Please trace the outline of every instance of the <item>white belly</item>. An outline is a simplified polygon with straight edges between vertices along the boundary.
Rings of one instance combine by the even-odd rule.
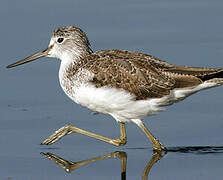
[[[117,121],[128,122],[126,121],[131,121],[131,119],[135,119],[142,118],[148,115],[153,114],[161,110],[156,104],[157,99],[143,100],[141,100],[135,101],[135,97],[129,93],[123,90],[107,87],[99,88],[95,88],[93,85],[89,84],[87,85],[83,85],[79,87],[79,88],[75,90],[75,94],[73,98],[75,102],[92,110],[98,112],[112,115]]]
[[[134,95],[132,95],[123,90],[108,87],[98,88],[95,87],[91,84],[84,84],[77,88],[74,88],[74,95],[70,98],[77,103],[99,113],[109,114],[114,117],[117,121],[122,122],[128,122],[134,119],[140,119],[150,115],[154,114],[163,110],[162,106],[166,106],[179,101],[192,94],[200,90],[216,86],[216,84],[212,83],[204,83],[196,87],[184,89],[173,90],[171,94],[162,98],[156,98],[144,100],[137,100],[136,102]]]

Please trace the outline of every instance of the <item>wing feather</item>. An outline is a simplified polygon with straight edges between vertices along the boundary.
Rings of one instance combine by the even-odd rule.
[[[160,98],[169,94],[170,94],[171,90],[181,88],[195,87],[203,82],[208,79],[213,78],[216,76],[223,77],[223,69],[205,68],[200,68],[183,66],[179,66],[165,62],[153,56],[141,53],[132,52],[121,50],[101,50],[93,53],[82,60],[83,64],[82,68],[87,69],[95,75],[91,81],[95,86],[99,88],[105,86],[123,89],[134,95],[137,100],[152,98]]]
[[[150,56],[128,52],[129,51],[111,50],[107,50],[105,51],[99,51],[90,56],[92,57],[86,61],[88,62],[83,68],[87,69],[94,73],[94,77],[91,82],[97,87],[109,86],[111,87],[124,89],[132,94],[134,94],[137,100],[151,98],[157,98],[162,97],[169,94],[170,90],[174,88],[175,81],[167,76],[158,72],[151,64],[149,60]],[[91,59],[98,59],[93,63],[91,63]]]

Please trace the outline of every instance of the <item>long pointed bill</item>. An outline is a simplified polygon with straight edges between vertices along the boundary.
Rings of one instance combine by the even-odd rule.
[[[5,68],[11,68],[17,66],[33,61],[42,57],[46,57],[47,56],[49,51],[51,50],[52,46],[50,46],[44,50],[34,54],[24,59],[12,64],[9,65]]]

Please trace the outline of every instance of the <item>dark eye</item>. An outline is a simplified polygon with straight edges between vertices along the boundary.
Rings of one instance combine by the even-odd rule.
[[[58,38],[57,41],[58,43],[62,43],[64,39],[65,38]]]

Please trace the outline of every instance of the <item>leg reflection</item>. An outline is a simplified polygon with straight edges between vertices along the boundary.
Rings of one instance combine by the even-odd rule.
[[[110,158],[119,158],[121,161],[121,179],[124,180],[126,179],[126,169],[127,155],[125,152],[117,151],[115,152],[114,152],[100,156],[93,158],[81,161],[76,162],[68,161],[52,153],[44,153],[42,152],[41,154],[49,159],[54,162],[62,168],[67,172],[69,172],[69,173],[81,167],[82,166],[87,165],[87,164],[102,160]]]
[[[67,172],[69,173],[85,165],[102,160],[110,158],[119,158],[121,161],[121,180],[126,180],[126,172],[127,156],[126,152],[125,152],[118,151],[114,152],[100,156],[93,158],[81,161],[76,162],[68,161],[52,153],[40,153],[58,165],[62,168]],[[142,180],[146,180],[148,179],[148,175],[153,165],[165,155],[161,152],[156,152],[156,150],[153,154],[152,158],[150,160],[147,164],[143,171],[142,178]]]
[[[149,162],[147,164],[145,168],[144,169],[142,176],[142,180],[146,180],[148,179],[148,175],[153,165],[165,155],[165,153],[154,151],[153,155]]]

